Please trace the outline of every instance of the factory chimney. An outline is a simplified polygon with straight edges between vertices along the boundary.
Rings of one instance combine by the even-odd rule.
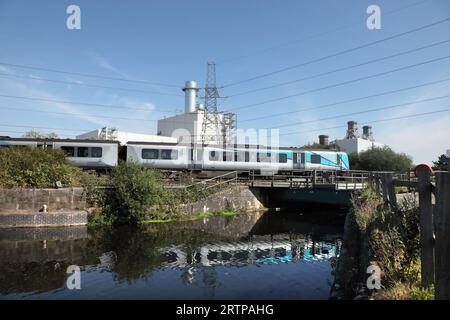
[[[185,113],[188,113],[193,112],[196,110],[197,98],[197,93],[199,90],[198,86],[196,81],[186,81],[185,83],[185,87],[182,89],[185,93]]]
[[[364,126],[363,127],[363,134],[362,138],[367,140],[371,141],[375,140],[373,138],[372,126],[366,125]]]
[[[358,138],[358,133],[357,122],[355,121],[349,121],[347,122],[348,126],[346,137],[346,139],[354,139]]]
[[[319,144],[321,145],[328,146],[329,144],[329,136],[327,135],[319,135]]]

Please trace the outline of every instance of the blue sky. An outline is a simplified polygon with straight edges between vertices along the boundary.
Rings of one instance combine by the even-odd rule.
[[[126,131],[156,134],[156,120],[183,108],[184,100],[180,89],[186,80],[196,80],[204,86],[207,60],[217,61],[217,83],[224,85],[299,64],[400,33],[450,17],[450,0],[353,0],[343,1],[321,0],[310,1],[210,0],[188,1],[163,0],[153,1],[48,1],[0,0],[0,134],[17,136],[33,127],[61,128],[57,130],[38,129],[44,132],[55,131],[64,137],[107,125]],[[344,137],[346,128],[324,129],[345,125],[347,120],[356,120],[361,125],[373,121],[450,108],[450,97],[380,111],[319,121],[314,120],[360,111],[449,95],[450,81],[372,98],[318,109],[313,107],[343,100],[347,100],[450,78],[450,59],[445,59],[381,76],[253,107],[237,109],[243,106],[307,91],[407,66],[450,55],[450,42],[352,69],[287,85],[234,97],[232,95],[361,63],[450,39],[450,22],[446,22],[398,38],[294,69],[222,89],[221,110],[236,109],[239,128],[280,128],[281,145],[296,146],[315,141],[320,133],[329,134],[331,139]],[[450,148],[450,111],[420,117],[373,123],[375,139],[412,156],[415,162],[429,162]],[[22,65],[174,85],[168,86],[94,78],[15,67],[7,64]],[[366,9],[371,3],[381,7],[382,30],[368,30],[366,26]],[[75,3],[81,7],[81,30],[67,30],[66,25],[66,7]],[[4,95],[117,106],[130,108],[111,108],[10,98]],[[111,89],[27,79],[22,76],[118,88],[127,90]],[[285,115],[278,114],[305,108],[312,110]],[[310,123],[287,126],[283,125],[306,121]],[[269,116],[258,121],[251,118]]]

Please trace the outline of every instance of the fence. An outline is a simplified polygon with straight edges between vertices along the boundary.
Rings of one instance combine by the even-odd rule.
[[[422,288],[428,288],[435,285],[435,299],[450,299],[450,172],[436,172],[433,177],[431,170],[427,167],[418,167],[417,172],[417,177],[413,176],[409,173],[404,175],[395,175],[391,172],[374,172],[369,174],[369,180],[372,185],[379,193],[383,195],[384,201],[390,205],[392,210],[398,210],[395,188],[397,186],[404,186],[414,190],[418,193],[420,217],[421,272]],[[433,197],[435,201],[433,205]]]

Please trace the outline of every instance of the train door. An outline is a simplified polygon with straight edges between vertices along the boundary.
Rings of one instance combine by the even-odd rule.
[[[304,169],[305,167],[305,153],[303,152],[294,152],[293,157],[293,163],[294,169]]]
[[[202,148],[198,148],[194,146],[193,146],[190,151],[190,169],[193,170],[202,170],[203,168],[203,150]]]

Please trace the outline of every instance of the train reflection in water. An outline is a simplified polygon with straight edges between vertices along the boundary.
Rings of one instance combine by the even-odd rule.
[[[289,236],[277,235],[277,239],[269,239],[265,236],[252,236],[251,240],[247,242],[213,242],[205,244],[200,247],[193,250],[187,249],[182,245],[160,248],[158,251],[166,257],[163,267],[181,267],[200,266],[231,265],[235,266],[253,264],[275,264],[289,262],[309,262],[327,260],[331,258],[339,256],[341,245],[341,240],[337,238],[334,242],[324,241],[314,241],[309,238],[289,240]]]

